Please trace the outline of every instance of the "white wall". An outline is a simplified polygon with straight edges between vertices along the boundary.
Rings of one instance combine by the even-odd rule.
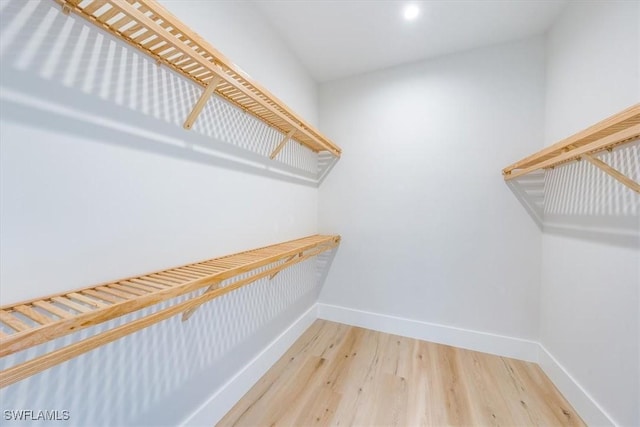
[[[223,146],[197,132],[186,132],[179,126],[201,90],[76,17],[65,17],[54,1],[3,0],[0,33],[1,82],[0,99],[1,214],[0,225],[1,300],[4,304],[313,234],[317,231],[317,188],[248,172],[239,164],[197,151],[198,146]],[[306,263],[270,282],[265,282],[201,308],[192,322],[167,321],[2,390],[3,409],[70,409],[73,423],[83,425],[143,423],[176,425],[314,302],[317,294],[315,264]],[[313,124],[317,120],[315,82],[246,2],[167,2],[170,9]]]
[[[546,39],[547,67],[544,40],[537,38],[462,53],[322,85],[318,115],[315,83],[248,3],[164,1],[168,8],[304,117],[340,143],[345,153],[317,194],[317,189],[248,172],[241,165],[201,155],[193,146],[206,143],[202,134],[185,132],[178,126],[199,90],[74,18],[65,18],[51,1],[2,0],[0,35],[0,175],[0,301],[6,303],[314,233],[341,233],[344,238],[319,301],[324,303],[519,338],[538,339],[610,416],[622,425],[639,425],[638,361],[640,257],[638,247],[575,230],[541,232],[500,177],[502,166],[588,125],[640,100],[638,5],[633,2],[572,2]],[[307,262],[278,276],[276,283],[262,282],[202,307],[188,324],[173,318],[0,391],[3,409],[71,409],[75,425],[177,424],[317,299],[316,266]],[[136,64],[138,75],[117,74],[120,52]],[[576,409],[594,425],[603,420],[583,406]]]
[[[608,220],[590,215],[572,216],[564,221],[569,227],[548,227],[545,231],[542,244],[541,343],[593,399],[610,418],[595,409],[570,387],[561,388],[588,423],[595,425],[612,422],[629,426],[640,426],[640,387],[639,326],[640,250],[638,246],[639,222],[637,212],[627,208],[625,213],[615,197],[608,196],[611,205],[619,207],[608,216],[616,224],[635,224],[636,237],[623,241],[605,233],[595,233],[590,223]],[[586,1],[569,3],[567,8],[550,30],[547,39],[547,72],[545,139],[548,145],[640,101],[640,6],[639,2]],[[559,194],[547,193],[548,198],[570,198],[576,190],[566,178]],[[616,189],[622,196],[638,200],[638,195],[614,183]],[[549,373],[554,371],[543,361],[543,366]],[[589,203],[581,197],[580,204]],[[560,168],[551,173],[561,173]]]
[[[322,129],[342,144],[345,153],[320,189],[320,230],[341,233],[343,240],[320,297],[320,302],[468,329],[524,338],[537,338],[541,232],[501,178],[500,169],[524,153],[539,150],[543,136],[544,54],[542,37],[462,53],[322,85],[320,89],[320,122]]]

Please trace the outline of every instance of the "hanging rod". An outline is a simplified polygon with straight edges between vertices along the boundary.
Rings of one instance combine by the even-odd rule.
[[[342,150],[311,125],[305,121],[266,89],[256,82],[237,66],[155,0],[53,0],[62,7],[63,14],[73,12],[153,58],[159,64],[163,64],[193,81],[204,88],[202,95],[187,118],[184,127],[190,130],[207,100],[214,93],[286,135],[295,132],[296,140],[315,152],[326,151],[339,158]]]
[[[300,239],[209,260],[68,292],[57,294],[0,307],[0,356],[3,357],[159,303],[207,287],[204,292],[187,300],[111,329],[6,369],[0,372],[0,388],[4,387],[163,320],[182,313],[184,321],[201,305],[213,299],[265,277],[271,278],[284,269],[335,247],[340,243],[340,235],[316,235]],[[224,286],[220,282],[250,272],[254,273]],[[269,268],[256,271],[263,266]]]
[[[640,138],[640,104],[636,104],[592,126],[515,163],[503,169],[504,179],[508,181],[538,170],[551,168],[571,161],[585,159],[634,191],[640,193],[640,185],[631,179],[593,155],[604,150],[610,150],[617,146],[627,143]]]

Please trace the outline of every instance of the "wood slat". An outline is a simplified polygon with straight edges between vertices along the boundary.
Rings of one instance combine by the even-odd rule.
[[[176,273],[180,273],[198,279],[201,277],[206,276],[207,274],[200,271],[195,271],[189,270],[185,267],[189,267],[187,266],[183,267],[180,267],[172,269],[171,271],[175,271]]]
[[[27,305],[19,305],[14,307],[14,310],[22,314],[39,323],[44,325],[46,324],[53,323],[54,319],[48,317],[38,312],[31,307]]]
[[[179,273],[172,270],[173,271],[168,271],[161,274],[160,275],[165,278],[168,279],[175,279],[177,284],[185,283],[186,282],[197,279],[197,277],[185,275]]]
[[[38,307],[61,318],[68,318],[72,317],[72,314],[46,301],[34,301],[33,305]]]
[[[158,274],[156,274],[145,276],[144,279],[149,284],[163,285],[166,287],[172,287],[185,281],[180,280],[170,276],[166,276],[163,272]]]
[[[184,267],[185,270],[192,271],[205,274],[212,274],[221,270],[215,270],[217,269],[203,267],[198,265],[199,266],[190,266]]]
[[[229,268],[235,267],[243,264],[242,262],[238,262],[234,260],[226,259],[228,260],[222,260],[218,261],[215,263],[216,265],[224,267]]]
[[[71,293],[66,296],[82,302],[83,302],[95,308],[104,308],[108,307],[108,305],[101,301],[79,293]]]
[[[69,0],[55,0],[83,18],[120,38],[201,85],[207,86],[198,76],[206,76],[212,78],[211,74],[221,77],[228,87],[234,90],[234,96],[230,97],[219,91],[220,96],[286,134],[294,130],[298,136],[299,141],[314,151],[328,151],[338,158],[341,154],[340,148],[292,111],[281,101],[251,78],[236,65],[215,49],[154,0],[137,0],[138,8],[123,0],[109,0],[109,4],[113,7],[99,16],[92,15],[106,2],[101,0],[82,7],[76,2]],[[171,47],[175,49],[175,53],[181,52],[183,56],[172,55],[174,61],[158,55],[155,51],[165,51]],[[119,13],[126,15],[110,26],[107,22]],[[123,30],[133,20],[136,24]],[[142,29],[147,29],[144,33],[136,34]],[[145,15],[147,11],[153,12],[150,16]],[[160,41],[165,43],[159,48]],[[156,37],[150,41],[152,35]]]
[[[53,297],[52,300],[60,304],[82,313],[90,313],[88,312],[94,311],[90,308],[64,297]]]
[[[172,276],[181,281],[196,279],[201,277],[205,275],[201,274],[198,274],[186,272],[179,269],[171,269],[162,274]]]
[[[104,293],[110,294],[120,298],[121,299],[130,299],[141,294],[136,294],[131,292],[121,291],[123,290],[113,287],[118,285],[113,285],[96,287],[96,289]]]
[[[142,276],[144,277],[139,279],[135,278],[130,279],[129,282],[146,286],[155,290],[161,290],[166,289],[171,287],[176,283],[168,282],[172,285],[168,285],[163,283],[159,283],[154,279],[147,276]]]
[[[131,36],[146,28],[144,26],[138,23],[136,23],[136,24],[126,30],[125,30],[121,33],[126,37],[127,37],[131,38]],[[130,22],[136,22],[132,18]],[[135,41],[131,39],[132,42],[135,43]]]
[[[124,281],[118,282],[124,285],[146,291],[146,293],[154,292],[160,289],[166,289],[152,286],[147,284],[143,281],[138,281],[134,279],[130,280],[132,281]]]
[[[114,303],[114,304],[119,302],[122,301],[122,298],[115,297],[111,295],[107,294],[103,292],[99,292],[92,289],[88,289],[88,290],[83,291],[83,295],[87,295],[98,300],[98,301],[102,300],[107,302],[110,303]]]
[[[84,12],[90,15],[94,14],[97,10],[104,6],[107,2],[107,0],[94,0],[93,2],[88,5],[84,8]]]
[[[110,288],[122,291],[128,293],[133,294],[138,296],[146,294],[150,292],[137,289],[139,288],[123,285],[125,284],[117,283],[119,284],[114,284],[110,285]]]
[[[213,261],[205,263],[208,267],[209,266],[213,268],[216,268],[222,271],[228,268],[226,264],[216,261]]]
[[[306,238],[245,252],[239,253],[237,259],[232,256],[199,262],[185,266],[94,286],[0,308],[1,320],[17,332],[1,338],[0,353],[1,357],[68,334],[179,296],[265,266],[270,266],[268,271],[272,274],[295,263],[335,246],[339,243],[339,236],[313,236]],[[18,306],[36,306],[59,317],[58,319],[51,318],[46,324],[28,325],[11,314]],[[218,290],[204,298],[187,300],[189,308],[196,308],[201,304],[195,301],[207,301],[219,294]],[[190,269],[201,269],[204,262],[215,262],[222,259],[226,266],[220,268],[204,267],[205,271],[194,271]],[[44,323],[44,318],[32,317],[33,313],[21,307],[22,314],[34,319],[37,323]],[[246,278],[239,282],[253,281],[265,276],[262,272]],[[238,281],[225,286],[223,293],[236,289]],[[74,312],[67,312],[53,305],[49,301],[71,309]],[[291,256],[304,252],[304,257],[297,257],[291,261]],[[273,266],[280,260],[286,261]]]
[[[187,267],[183,267],[175,270],[182,273],[183,273],[192,275],[197,278],[203,277],[212,273],[192,269],[192,268]]]
[[[0,321],[13,329],[18,332],[26,331],[31,328],[26,324],[11,314],[3,310],[0,310]]]
[[[108,21],[114,17],[119,13],[121,13],[116,9],[118,8],[110,7],[112,8],[100,15],[100,20],[104,22]]]

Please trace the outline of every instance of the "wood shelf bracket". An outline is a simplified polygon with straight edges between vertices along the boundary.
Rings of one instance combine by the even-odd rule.
[[[286,259],[285,262],[286,263],[296,258],[297,257],[303,255],[301,254],[295,254]],[[269,276],[269,280],[271,280],[276,276],[278,275],[281,270],[279,270]]]
[[[182,320],[183,322],[188,320],[195,312],[199,306],[194,306],[184,311],[182,315]],[[220,282],[211,285],[202,293],[205,294],[211,292],[219,288],[220,286]]]
[[[201,112],[209,99],[214,93],[219,85],[223,80],[219,75],[214,75],[211,79],[190,113],[187,118],[183,126],[185,129],[190,130]]]
[[[635,192],[640,194],[640,184],[636,182],[622,173],[605,162],[588,154],[581,156],[593,165],[597,167],[615,179]]]
[[[284,147],[288,141],[292,138],[295,133],[296,129],[292,129],[281,141],[270,155],[270,159],[273,160],[279,153]]]

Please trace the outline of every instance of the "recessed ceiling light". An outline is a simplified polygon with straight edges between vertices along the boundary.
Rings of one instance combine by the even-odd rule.
[[[420,10],[418,6],[414,4],[410,4],[404,7],[403,13],[404,19],[410,21],[416,19],[419,15],[420,14]]]

